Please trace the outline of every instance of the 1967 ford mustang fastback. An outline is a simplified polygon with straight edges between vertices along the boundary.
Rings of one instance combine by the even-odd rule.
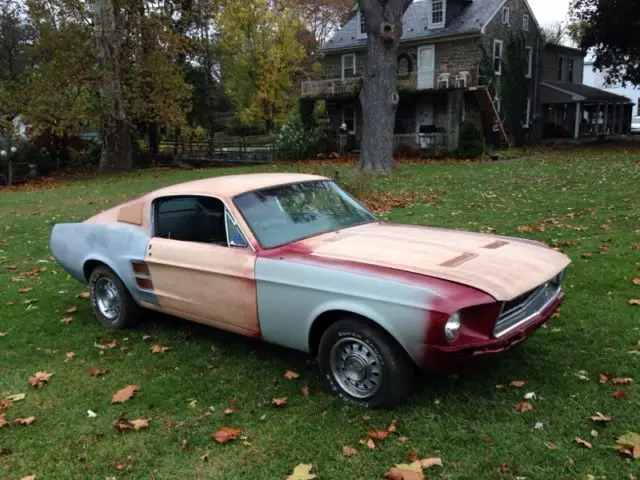
[[[329,178],[303,174],[262,173],[216,177],[179,184],[154,191],[78,223],[55,224],[49,241],[53,256],[74,279],[89,285],[93,309],[100,322],[114,329],[134,325],[145,308],[307,352],[315,356],[330,389],[347,401],[372,408],[394,406],[406,400],[416,368],[447,370],[476,355],[500,352],[522,341],[552,315],[564,298],[561,282],[570,258],[540,243],[530,240],[429,227],[382,222]]]

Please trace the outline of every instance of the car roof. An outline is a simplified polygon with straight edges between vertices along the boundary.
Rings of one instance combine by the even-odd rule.
[[[285,184],[317,180],[330,180],[326,177],[317,175],[296,173],[254,173],[250,174],[241,174],[221,176],[186,182],[166,187],[153,191],[149,195],[155,198],[160,196],[190,194],[205,194],[225,196],[229,198],[242,193]]]

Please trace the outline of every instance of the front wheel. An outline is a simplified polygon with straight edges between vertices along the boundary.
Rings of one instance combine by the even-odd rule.
[[[415,366],[404,350],[397,344],[391,336],[380,328],[364,321],[349,318],[334,323],[323,333],[318,350],[318,363],[330,389],[347,402],[369,408],[391,408],[404,402],[408,396],[415,371]]]
[[[114,329],[123,329],[134,325],[138,323],[140,319],[142,309],[135,301],[119,277],[110,269],[104,266],[98,266],[92,271],[89,282],[90,298],[93,310],[101,324]]]

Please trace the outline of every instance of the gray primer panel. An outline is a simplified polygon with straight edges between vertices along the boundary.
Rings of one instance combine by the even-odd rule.
[[[125,284],[134,298],[139,302],[143,301],[158,304],[155,295],[151,292],[139,289],[136,284],[130,262],[136,260],[144,261],[146,250],[149,240],[148,234],[139,227],[125,223],[113,224],[66,223],[54,225],[50,241],[50,248],[53,256],[70,275],[78,281],[87,284],[88,280],[84,277],[83,266],[87,261],[94,260],[104,263],[116,273]]]
[[[256,264],[258,312],[262,336],[267,341],[307,352],[311,349],[308,343],[310,329],[314,320],[322,313],[333,310],[346,310],[366,317],[379,324],[399,342],[416,362],[420,360],[422,345],[427,326],[429,305],[437,293],[421,287],[372,276],[363,275],[343,269],[322,267],[294,261],[258,258]]]

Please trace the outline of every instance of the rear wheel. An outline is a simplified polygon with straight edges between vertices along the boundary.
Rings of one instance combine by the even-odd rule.
[[[142,311],[141,307],[137,304],[119,277],[110,269],[105,266],[98,266],[92,271],[89,282],[90,298],[93,310],[101,324],[114,329],[123,329],[136,325],[140,320]]]
[[[362,320],[347,318],[331,325],[323,334],[318,349],[318,362],[323,375],[330,389],[347,402],[369,408],[391,408],[404,402],[409,395],[415,370],[415,366],[404,350],[399,346],[391,336],[380,328]]]

